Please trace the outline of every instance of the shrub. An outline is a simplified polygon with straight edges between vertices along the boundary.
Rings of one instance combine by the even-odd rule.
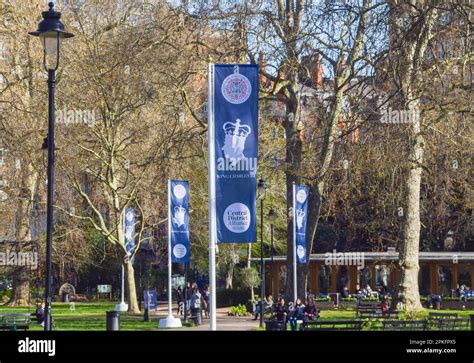
[[[230,307],[228,314],[230,316],[248,316],[249,314],[245,305],[241,304],[239,305]]]
[[[418,320],[422,318],[422,313],[418,311],[409,311],[403,310],[401,313],[401,319],[412,320]]]
[[[357,298],[352,298],[353,297],[349,298],[341,298],[340,301],[344,301],[348,302],[355,301],[353,302],[357,301]]]
[[[363,301],[379,301],[379,298],[373,297],[366,297],[368,298],[364,298]]]
[[[0,291],[0,303],[5,303],[9,301],[11,297],[12,291],[13,290],[8,290],[4,291]]]
[[[444,297],[443,296],[442,301],[461,301],[461,298],[459,297]]]
[[[328,297],[324,298],[315,298],[314,301],[317,302],[329,302],[331,299]]]

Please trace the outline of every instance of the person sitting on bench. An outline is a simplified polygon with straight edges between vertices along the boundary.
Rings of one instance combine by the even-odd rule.
[[[31,314],[32,316],[36,317],[36,320],[39,325],[44,326],[45,316],[45,303],[43,300],[40,305],[36,308],[35,313]]]
[[[291,328],[292,331],[295,331],[297,328],[297,321],[303,319],[305,305],[302,302],[300,298],[297,298],[293,311],[290,312],[288,318]]]
[[[314,320],[319,316],[318,311],[313,299],[314,298],[309,298],[307,304],[304,308],[303,313],[303,322],[306,323],[310,320]]]
[[[275,310],[276,320],[279,321],[286,322],[288,313],[288,311],[285,305],[285,301],[284,298],[280,298],[278,301],[278,303],[275,308]]]

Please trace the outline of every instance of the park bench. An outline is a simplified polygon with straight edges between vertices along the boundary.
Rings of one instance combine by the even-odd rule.
[[[442,319],[438,319],[435,328],[437,328],[437,330],[446,331],[448,331],[469,330],[470,322],[471,321],[467,318],[444,318]]]
[[[456,313],[442,313],[430,312],[428,318],[429,320],[433,320],[448,319],[458,318],[458,314]]]
[[[12,331],[21,330],[28,330],[32,321],[32,317],[28,314],[9,314],[5,315],[0,315],[0,330],[8,330]]]
[[[427,322],[426,320],[382,320],[382,329],[385,331],[422,331],[426,330]]]
[[[378,301],[359,301],[359,302],[356,308],[357,316],[357,318],[361,319],[370,318],[378,318],[382,316],[381,311],[381,303]]]
[[[441,320],[454,319],[458,318],[458,314],[456,313],[440,313],[430,312],[428,318],[427,327],[430,329],[438,330],[442,330],[440,326],[440,322]]]
[[[311,321],[304,323],[300,326],[300,330],[305,331],[358,331],[362,330],[364,322],[359,320],[314,320],[316,321]]]
[[[381,302],[377,301],[359,301],[359,302],[356,308],[357,318],[358,319],[398,319],[399,313],[397,310],[390,310],[383,314],[382,315]]]

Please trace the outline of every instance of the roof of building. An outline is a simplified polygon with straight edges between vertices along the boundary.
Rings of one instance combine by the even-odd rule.
[[[364,261],[397,261],[399,258],[399,252],[362,252],[353,251],[349,252],[341,252],[334,254],[332,252],[315,254],[311,254],[310,261],[319,261],[323,262],[330,257],[335,258],[342,257],[346,254],[356,254],[351,258],[358,258],[363,257]],[[419,251],[419,261],[455,261],[460,262],[467,261],[474,262],[474,252],[447,251],[425,252]],[[273,261],[286,261],[286,256],[274,256]],[[264,261],[266,262],[270,262],[271,258],[265,256]],[[251,258],[255,261],[259,261],[259,258]]]

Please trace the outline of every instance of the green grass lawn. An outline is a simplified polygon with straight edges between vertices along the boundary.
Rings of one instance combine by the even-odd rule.
[[[106,311],[114,310],[115,303],[75,303],[73,309],[69,303],[53,303],[52,310],[55,323],[55,330],[60,331],[106,331]],[[121,313],[121,330],[126,331],[154,331],[158,330],[158,317],[151,316],[151,322],[143,322],[143,315],[135,316]],[[323,320],[350,320],[355,318],[356,314],[354,310],[322,310],[319,317]],[[27,313],[34,313],[35,307],[10,307],[0,306],[0,314]],[[435,312],[448,313],[458,313],[459,317],[468,318],[474,311],[452,310],[440,310]],[[426,309],[418,315],[415,319],[423,319],[427,318],[429,313],[435,311]],[[33,322],[30,328],[31,331],[43,330],[43,328]],[[405,318],[402,312],[399,318]],[[375,329],[378,323],[373,323]]]
[[[74,303],[74,310],[69,303],[53,303],[52,309],[55,326],[55,330],[60,331],[106,331],[106,311],[114,310],[116,303]],[[130,316],[126,313],[121,313],[120,322],[121,330],[134,331],[143,331],[158,330],[158,320],[156,317],[149,322],[144,322],[143,316]],[[27,313],[34,313],[35,307],[10,307],[0,306],[0,314]],[[43,327],[33,322],[32,323],[29,330],[34,331],[43,330]]]
[[[347,309],[348,310],[324,310],[320,311],[320,318],[328,320],[348,319],[352,319],[356,317],[356,313],[355,310],[351,310]],[[443,313],[457,313],[460,318],[469,318],[470,315],[474,315],[474,310],[440,310],[424,309],[415,319],[427,319],[430,312]],[[403,311],[400,315],[400,319],[410,319],[404,316]]]
[[[320,320],[352,320],[356,318],[356,311],[351,309],[344,309],[340,310],[320,310]],[[472,315],[474,315],[474,310],[439,310],[425,309],[414,318],[417,320],[427,319],[430,312],[443,313],[457,313],[460,318],[468,318]],[[380,330],[382,326],[381,320],[375,319],[370,319],[372,320],[366,319],[368,323],[364,326],[363,330]],[[401,319],[412,320],[401,311],[399,318]],[[265,328],[258,327],[254,330],[265,330]],[[289,329],[289,326],[286,328]]]

